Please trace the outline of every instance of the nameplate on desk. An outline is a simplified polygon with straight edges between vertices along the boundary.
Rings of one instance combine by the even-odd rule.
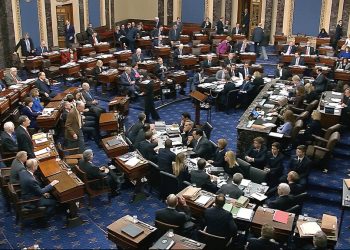
[[[45,148],[40,150],[39,150],[35,152],[34,153],[36,157],[37,155],[37,157],[44,154],[50,153],[51,150],[49,148]]]
[[[210,196],[205,195],[201,195],[195,200],[195,204],[196,203],[200,205],[205,206],[209,201],[212,197]]]
[[[284,135],[285,134],[274,132],[270,132],[269,135],[270,136],[278,138],[282,138]]]

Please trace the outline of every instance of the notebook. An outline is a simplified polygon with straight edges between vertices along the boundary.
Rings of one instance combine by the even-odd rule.
[[[273,220],[280,223],[287,224],[288,222],[289,213],[283,211],[277,210],[276,210],[273,217]]]
[[[110,146],[110,147],[121,144],[122,142],[120,139],[114,138],[110,140],[106,143]]]
[[[130,224],[126,226],[121,229],[122,232],[127,234],[129,236],[133,238],[137,237],[139,235],[144,232],[142,229],[132,224]]]

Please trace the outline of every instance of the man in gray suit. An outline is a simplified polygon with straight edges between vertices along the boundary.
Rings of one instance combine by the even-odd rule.
[[[264,38],[264,33],[261,22],[259,23],[257,27],[254,30],[252,35],[252,39],[254,43],[254,46],[255,52],[257,55],[258,58],[259,56],[260,45]]]
[[[19,183],[19,172],[26,169],[24,164],[27,160],[28,156],[26,151],[20,151],[16,154],[16,158],[13,161],[11,165],[10,176],[10,183],[14,184],[15,183]]]
[[[237,173],[233,175],[232,183],[228,183],[221,186],[222,187],[218,190],[217,194],[221,193],[225,195],[228,194],[230,198],[237,199],[241,196],[245,194],[244,193],[239,187],[240,184],[243,178],[243,176],[241,173]]]
[[[214,152],[212,145],[209,141],[204,135],[203,131],[201,129],[197,129],[192,132],[193,138],[189,138],[190,142],[190,144],[193,148],[193,150],[198,156],[199,157],[206,159],[210,159]]]
[[[17,68],[13,67],[12,67],[7,74],[5,74],[4,80],[7,86],[8,87],[12,85],[15,85],[21,82],[21,80],[17,74]]]

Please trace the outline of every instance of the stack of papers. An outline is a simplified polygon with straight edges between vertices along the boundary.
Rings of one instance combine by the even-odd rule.
[[[134,167],[140,162],[140,158],[139,160],[138,158],[134,156],[135,157],[133,157],[126,161],[126,163],[125,163],[127,166]]]
[[[195,200],[196,203],[200,205],[205,206],[207,203],[211,198],[211,196],[204,195],[200,195],[200,197]]]
[[[319,225],[315,222],[305,222],[307,223],[303,223],[300,227],[301,230],[303,235],[311,235],[309,236],[313,235],[319,231],[321,231],[321,229]]]
[[[262,201],[266,199],[268,197],[266,195],[259,193],[254,193],[250,196],[253,198],[257,200]]]
[[[243,186],[247,187],[251,182],[251,181],[252,180],[244,179],[242,180],[240,185]]]
[[[239,218],[244,220],[251,221],[254,211],[251,209],[244,208],[240,208],[237,213],[237,218]]]
[[[47,146],[46,148],[39,150],[35,152],[34,151],[35,156],[37,156],[48,153],[51,151]]]

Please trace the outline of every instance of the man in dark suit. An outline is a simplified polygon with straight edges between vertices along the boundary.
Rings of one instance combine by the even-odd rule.
[[[89,180],[100,179],[102,180],[103,178],[107,177],[107,183],[108,185],[111,189],[111,197],[115,196],[119,194],[118,190],[120,189],[120,183],[118,183],[118,178],[116,174],[112,170],[107,167],[104,166],[100,167],[96,167],[93,163],[93,157],[94,155],[92,149],[88,149],[83,152],[83,159],[79,160],[79,161],[78,165],[80,169],[86,173],[87,177]],[[95,189],[99,189],[99,187],[104,184],[102,183],[95,182],[96,186],[92,187]]]
[[[219,95],[220,104],[221,104],[224,108],[227,103],[228,99],[227,100],[230,91],[237,89],[234,82],[230,80],[225,83],[224,88]],[[235,101],[237,98],[237,91],[236,94],[233,98]]]
[[[241,68],[241,73],[244,79],[246,79],[247,76],[252,76],[252,72],[253,73],[248,62],[245,62],[243,68]]]
[[[299,52],[295,52],[295,56],[292,60],[290,64],[290,66],[302,66],[306,63],[304,63],[304,59],[301,57],[300,56]]]
[[[151,162],[157,163],[158,159],[157,154],[154,149],[154,147],[157,145],[151,141],[152,139],[152,133],[151,131],[147,131],[145,134],[145,140],[139,143],[139,150],[143,157],[144,157],[148,160],[153,161]]]
[[[138,121],[134,124],[131,127],[127,133],[127,137],[129,138],[132,143],[134,143],[137,135],[139,131],[143,128],[146,118],[146,117],[145,113],[141,112],[138,116]]]
[[[301,194],[304,190],[304,189],[299,183],[299,175],[298,173],[294,171],[290,171],[287,176],[287,182],[290,188],[290,194],[293,195],[297,195]]]
[[[274,209],[285,211],[294,206],[294,202],[293,197],[290,196],[290,188],[288,184],[284,183],[280,183],[277,189],[278,197],[273,201],[268,202],[268,207]]]
[[[310,56],[310,55],[314,55],[315,54],[315,50],[314,47],[312,47],[310,42],[308,41],[306,46],[303,51],[305,55]]]
[[[249,52],[249,47],[248,40],[245,38],[241,43],[237,43],[236,48],[236,53],[240,53]]]
[[[41,188],[40,184],[34,175],[34,173],[38,167],[38,161],[35,159],[31,159],[26,162],[27,169],[19,172],[19,176],[21,191],[21,199],[25,200],[29,200],[35,198],[39,196],[40,200],[38,206],[42,206],[46,207],[47,211],[46,210],[47,216],[51,216],[54,214],[56,203],[56,201],[49,193],[53,188],[59,181],[58,180],[54,180],[49,184],[43,188]]]
[[[131,67],[126,67],[125,70],[125,72],[121,74],[120,79],[121,85],[127,88],[128,94],[131,98],[135,98],[138,93],[139,88],[136,84],[136,80],[131,73]]]
[[[244,193],[239,187],[240,184],[243,178],[243,175],[240,173],[234,173],[232,181],[233,182],[222,185],[220,189],[218,190],[217,194],[221,194],[219,193],[226,195],[226,194],[229,195],[230,198],[237,199],[243,195],[244,195]]]
[[[37,56],[41,56],[45,53],[48,53],[49,51],[48,45],[47,47],[45,40],[44,42],[44,40],[42,41],[41,42],[40,46],[36,48],[35,52]]]
[[[240,24],[238,23],[236,23],[236,25],[232,30],[232,35],[237,35],[242,33],[242,31],[240,27]]]
[[[33,143],[30,135],[27,129],[30,125],[30,120],[27,116],[23,115],[19,117],[18,121],[19,125],[16,130],[16,134],[18,145],[18,150],[21,151],[26,151],[28,155],[28,158],[35,158],[34,149]]]
[[[157,62],[155,69],[155,72],[158,78],[163,81],[163,79],[164,81],[168,70],[168,68],[164,63],[162,58],[160,57],[159,56],[157,60],[158,64]]]
[[[199,129],[195,129],[192,134],[193,136],[193,140],[190,142],[193,147],[193,151],[195,152],[197,156],[202,158],[209,159],[211,158],[214,152],[213,151],[212,145],[209,141],[204,135],[203,130]]]
[[[213,160],[208,160],[209,163],[216,167],[223,167],[225,163],[225,157],[227,142],[227,140],[223,138],[222,138],[218,140],[217,144],[217,148],[213,158]]]
[[[284,158],[283,154],[281,152],[280,153],[281,149],[280,143],[276,142],[273,142],[271,146],[271,151],[267,152],[266,159],[266,165],[263,170],[267,172],[267,178],[270,185],[273,186],[277,185],[276,181],[278,181],[278,179],[283,173],[283,167],[282,162]]]
[[[264,139],[261,137],[257,137],[253,139],[253,145],[246,151],[245,156],[245,160],[253,166],[260,169],[263,169],[266,163],[266,147],[262,144],[264,144]]]
[[[244,32],[246,36],[249,34],[250,16],[248,12],[248,9],[246,9],[244,10],[243,19],[243,26]]]
[[[282,53],[280,54],[287,55],[294,54],[296,52],[296,48],[293,42],[292,41],[288,43],[290,44],[288,46],[287,44],[284,48]]]
[[[14,51],[14,55],[16,53],[19,47],[21,47],[21,53],[23,57],[25,57],[29,56],[34,55],[35,51],[34,48],[35,50],[34,44],[32,40],[29,35],[29,33],[25,33],[24,35],[17,44]]]
[[[172,162],[175,162],[176,155],[170,150],[172,147],[172,141],[169,139],[167,139],[164,144],[165,148],[163,148],[159,149],[158,156],[158,165],[161,171],[167,172],[171,174],[173,174],[172,166]]]
[[[85,104],[81,101],[77,101],[76,106],[72,108],[70,112],[68,113],[67,118],[65,124],[65,139],[67,144],[67,148],[79,148],[79,152],[82,153],[84,150],[85,146],[83,133],[82,129],[83,123],[81,112],[83,112],[85,108]]]
[[[275,71],[275,78],[279,78],[281,80],[288,80],[289,77],[291,77],[291,75],[288,69],[284,67],[284,64],[283,63],[279,63],[277,66],[276,70]]]
[[[259,238],[249,238],[245,249],[248,250],[254,250],[258,249],[261,250],[277,250],[281,249],[278,244],[274,239],[274,228],[269,224],[264,224],[261,229],[261,237]]]
[[[166,208],[160,209],[155,212],[155,219],[161,222],[173,225],[179,226],[181,230],[187,229],[186,224],[194,224],[190,223],[191,215],[190,210],[186,203],[185,199],[182,197],[178,197],[174,194],[170,194],[167,198],[166,202],[167,206]],[[180,201],[181,207],[181,209],[178,205]]]
[[[74,42],[75,30],[73,25],[71,25],[69,20],[66,20],[66,24],[64,28],[65,38],[66,43],[66,47],[70,47]]]
[[[179,41],[180,39],[180,33],[176,24],[172,26],[174,27],[169,31],[169,40],[175,42],[175,41]]]
[[[337,25],[336,28],[334,38],[333,47],[336,51],[338,42],[342,37],[343,35],[343,25],[342,20],[339,20]]]
[[[154,19],[155,23],[154,27],[157,29],[161,26],[161,21],[160,23],[159,17],[155,17]]]
[[[242,84],[239,89],[239,91],[237,94],[237,98],[236,102],[237,102],[236,108],[240,108],[238,107],[243,106],[245,107],[249,105],[251,100],[251,97],[255,87],[251,80],[251,74],[250,76],[249,74],[244,77],[244,80]]]
[[[211,177],[205,172],[206,160],[202,158],[198,160],[197,165],[198,169],[196,170],[192,170],[190,174],[191,176],[191,183],[196,185],[196,187],[202,188],[202,186],[208,186],[212,185],[211,181]]]
[[[126,38],[128,42],[128,46],[131,51],[134,52],[135,50],[135,46],[137,35],[138,35],[140,30],[141,30],[141,26],[139,24],[136,29],[135,27],[134,27],[129,30],[126,35]]]
[[[106,110],[98,105],[99,103],[99,101],[95,99],[90,90],[90,86],[89,83],[85,82],[82,84],[82,88],[81,92],[86,102],[86,107],[89,108],[90,111],[94,113],[97,118],[99,118],[101,114],[106,112]]]
[[[204,221],[206,228],[206,232],[214,235],[224,237],[228,240],[232,237],[235,237],[237,233],[237,227],[235,223],[231,213],[223,209],[223,207],[226,201],[224,194],[218,194],[215,199],[215,206],[206,209],[204,215]]]
[[[183,144],[188,146],[191,141],[192,140],[188,138],[190,137],[191,138],[192,136],[194,124],[193,121],[189,120],[188,120],[184,122],[183,132],[181,134]]]
[[[89,22],[87,29],[86,28],[86,33],[87,33],[89,38],[93,36],[92,35],[95,31],[93,28],[92,24],[90,23]]]
[[[327,89],[327,85],[328,81],[324,74],[323,73],[322,68],[317,68],[316,70],[317,76],[313,83],[312,83],[315,87],[315,91],[320,94],[324,91],[328,90]]]
[[[238,71],[236,64],[231,64],[231,68],[229,72],[232,80],[236,80],[234,79],[237,78],[243,80],[243,76],[241,72],[240,71],[239,69]],[[249,73],[249,64],[248,66],[248,75]]]
[[[259,23],[257,27],[253,30],[252,39],[254,43],[254,47],[256,55],[259,57],[260,45],[264,38],[264,31],[262,27],[262,23]]]
[[[89,43],[93,46],[98,45],[100,42],[100,37],[99,39],[98,35],[96,31],[91,34],[93,35],[89,37]]]
[[[138,149],[139,148],[139,144],[143,141],[145,140],[145,134],[147,131],[151,131],[151,127],[149,123],[144,123],[143,128],[139,130],[135,139],[133,143],[134,147]],[[156,146],[156,145],[157,144],[153,145]]]
[[[141,48],[137,48],[135,53],[132,56],[132,64],[143,62],[145,59],[144,60],[144,55],[142,53]]]
[[[14,133],[14,125],[11,121],[4,123],[4,131],[1,132],[1,137],[2,149],[4,153],[14,153],[18,152],[18,147],[17,140]]]
[[[213,61],[213,56],[210,54],[207,55],[207,60],[203,61],[202,66],[202,67],[207,68],[218,66],[217,62]]]
[[[219,36],[220,35],[224,33],[224,29],[223,18],[222,16],[218,22],[217,20],[216,27],[216,32]]]
[[[43,72],[39,72],[37,81],[35,82],[35,86],[38,90],[42,101],[47,102],[48,102],[52,99],[51,98],[55,97],[56,93],[54,93],[51,89],[51,87],[49,81],[46,77],[46,74]]]
[[[225,66],[229,66],[233,64],[237,63],[237,58],[235,57],[235,53],[229,53],[227,58],[224,60],[224,64]]]
[[[184,45],[183,44],[179,44],[178,49],[177,47],[174,51],[173,58],[174,65],[178,67],[180,66],[179,58],[180,58],[184,55],[186,54],[183,48],[184,48]]]
[[[25,166],[25,162],[26,162],[28,157],[26,151],[20,151],[16,154],[16,158],[13,161],[11,165],[10,176],[10,183],[15,184],[15,183],[19,183],[19,172],[23,171],[21,170],[26,170]]]

